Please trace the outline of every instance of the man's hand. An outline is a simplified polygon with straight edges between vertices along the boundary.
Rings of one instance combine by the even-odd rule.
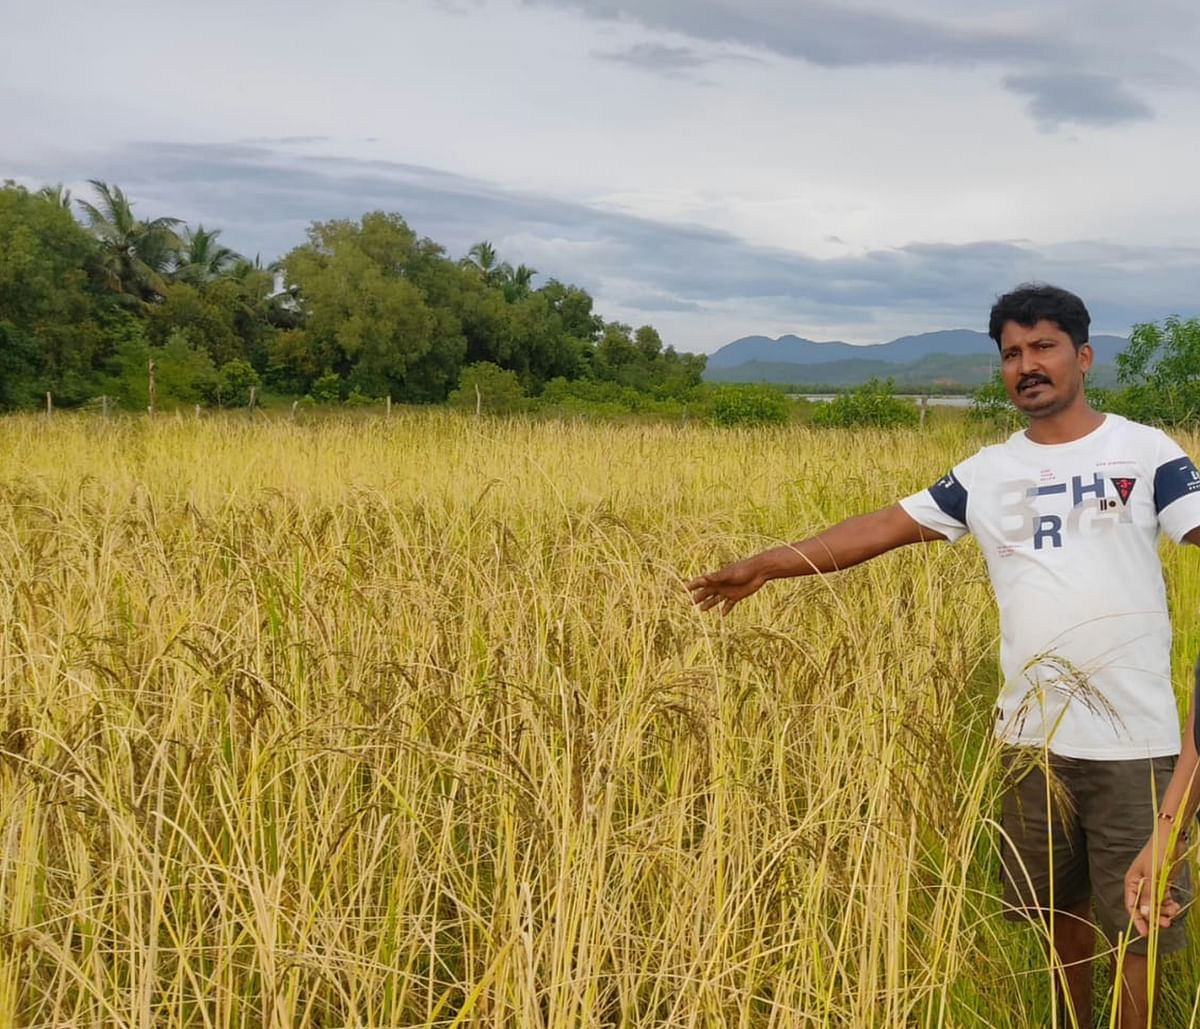
[[[768,578],[755,558],[747,558],[693,579],[686,584],[686,588],[691,592],[693,601],[704,612],[719,604],[722,604],[722,614],[728,614],[738,602],[753,594],[766,582]]]
[[[1152,921],[1156,919],[1158,927],[1164,929],[1170,926],[1182,909],[1171,893],[1171,885],[1183,855],[1183,842],[1171,849],[1166,832],[1153,835],[1134,860],[1125,876],[1125,896],[1126,908],[1139,935],[1147,937]],[[1161,906],[1156,903],[1163,875],[1168,878]]]
[[[947,539],[944,535],[919,525],[898,503],[881,510],[847,519],[806,540],[765,551],[694,579],[686,584],[694,602],[705,612],[720,603],[723,614],[728,614],[737,603],[756,592],[764,583],[773,579],[833,572],[848,568],[903,545]]]

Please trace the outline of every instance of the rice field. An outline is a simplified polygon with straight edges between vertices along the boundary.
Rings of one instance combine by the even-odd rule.
[[[241,1027],[561,1027],[1036,1026],[1066,1023],[1050,1004],[1052,973],[1036,932],[1001,920],[996,851],[998,756],[986,737],[996,680],[996,614],[975,544],[911,548],[834,577],[773,584],[724,619],[693,610],[681,583],[733,557],[802,535],[925,486],[986,439],[963,424],[884,434],[486,420],[401,411],[389,419],[286,421],[18,417],[0,420],[0,1026]],[[1200,555],[1165,549],[1176,626],[1176,677],[1182,699],[1200,639]],[[1165,968],[1159,1025],[1197,1025],[1198,945]]]

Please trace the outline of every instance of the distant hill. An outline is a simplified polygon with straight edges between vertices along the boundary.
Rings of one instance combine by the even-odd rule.
[[[879,345],[852,345],[840,341],[818,342],[791,335],[774,340],[761,336],[749,336],[730,343],[709,356],[705,376],[708,381],[786,383],[812,385],[855,386],[873,377],[893,378],[898,385],[919,385],[974,386],[986,381],[998,364],[997,347],[985,333],[961,329],[901,337]],[[1114,357],[1128,344],[1124,338],[1097,334],[1091,341],[1098,361],[1091,380],[1100,385],[1115,383]]]

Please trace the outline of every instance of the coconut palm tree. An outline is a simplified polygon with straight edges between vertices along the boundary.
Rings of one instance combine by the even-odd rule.
[[[463,267],[477,269],[484,282],[489,285],[494,283],[501,268],[497,264],[497,252],[494,246],[488,241],[484,240],[471,247],[467,255],[460,263]]]
[[[243,258],[233,250],[218,243],[217,239],[221,230],[205,230],[202,224],[193,229],[189,228],[182,233],[180,254],[173,276],[176,280],[199,285],[230,274]]]
[[[506,264],[501,266],[504,272],[504,277],[502,285],[506,298],[510,302],[515,302],[529,295],[532,290],[532,279],[537,274],[537,270],[520,263],[515,270]]]
[[[71,206],[71,190],[64,187],[62,183],[58,183],[52,186],[45,186],[36,191],[35,195],[52,203],[56,206],[69,210]]]
[[[162,217],[147,221],[140,220],[133,214],[133,205],[119,187],[97,180],[89,180],[96,193],[97,203],[78,201],[101,248],[100,269],[110,289],[137,302],[151,302],[162,296],[166,287],[166,276],[176,263],[182,245],[174,229],[181,223],[179,219]]]

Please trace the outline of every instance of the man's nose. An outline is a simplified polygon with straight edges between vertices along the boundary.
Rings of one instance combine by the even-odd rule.
[[[1019,362],[1019,366],[1022,374],[1026,374],[1039,368],[1037,352],[1031,349],[1024,349],[1020,351]]]

